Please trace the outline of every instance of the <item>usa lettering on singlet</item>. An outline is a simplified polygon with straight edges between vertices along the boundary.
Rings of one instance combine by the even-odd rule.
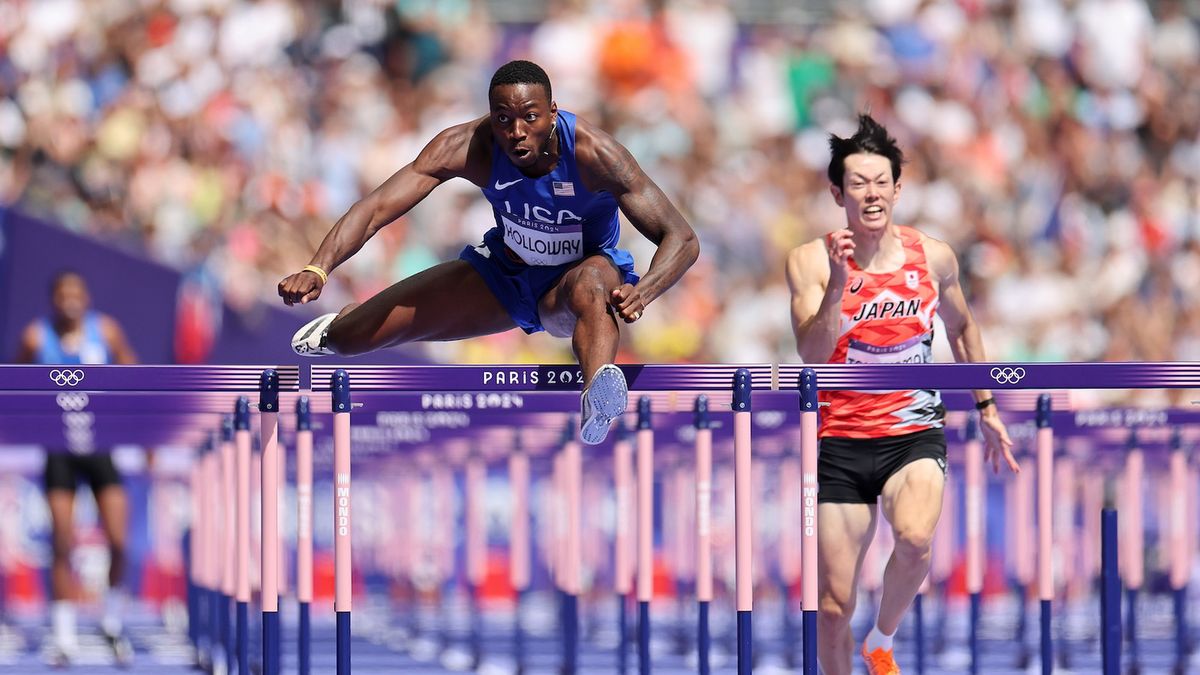
[[[921,235],[911,228],[897,227],[905,254],[904,264],[896,270],[882,273],[866,273],[851,260],[851,278],[843,294],[838,342],[829,360],[833,363],[906,364],[931,362],[934,333],[934,321],[940,297],[928,267]],[[943,426],[944,410],[939,392],[932,390],[902,391],[821,391],[821,400],[831,404],[822,410],[820,436],[825,437],[872,438],[902,435]]]
[[[554,266],[572,263],[601,250],[616,247],[620,234],[616,199],[608,192],[590,192],[580,179],[575,156],[575,115],[559,109],[554,133],[560,152],[558,161],[551,173],[537,177],[525,176],[498,146],[493,151],[491,175],[482,191],[493,207],[496,225],[485,237],[485,243],[502,244],[529,266]]]

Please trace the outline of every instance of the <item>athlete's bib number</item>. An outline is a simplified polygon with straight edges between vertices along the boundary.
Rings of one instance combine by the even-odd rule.
[[[852,339],[848,341],[846,363],[885,364],[912,363],[929,363],[932,359],[931,344],[926,341],[926,336],[920,336],[896,345],[886,346],[878,346]]]
[[[561,226],[550,224],[540,227],[515,221],[507,217],[501,216],[505,244],[527,264],[542,266],[556,266],[580,260],[583,256],[582,226],[578,224]]]

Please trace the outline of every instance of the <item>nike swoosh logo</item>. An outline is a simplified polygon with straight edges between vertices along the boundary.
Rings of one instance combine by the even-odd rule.
[[[509,182],[503,183],[497,181],[495,184],[494,189],[498,190],[502,190],[521,181],[524,180],[520,178]]]

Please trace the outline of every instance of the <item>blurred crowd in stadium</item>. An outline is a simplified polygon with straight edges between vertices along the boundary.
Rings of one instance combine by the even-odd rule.
[[[547,68],[557,102],[615,134],[676,203],[703,238],[701,262],[627,334],[625,359],[637,361],[795,361],[783,262],[788,249],[845,222],[828,192],[826,133],[850,133],[856,111],[868,109],[898,137],[909,156],[897,219],[951,242],[961,257],[970,300],[995,360],[1200,360],[1200,30],[1186,3],[1130,0],[872,0],[816,4],[809,20],[740,22],[726,0],[585,0],[539,3],[546,11],[535,23],[496,22],[487,3],[469,0],[343,0],[339,3],[272,0],[10,0],[0,3],[0,200],[182,268],[206,266],[219,278],[228,301],[243,309],[274,298],[277,280],[302,266],[330,226],[354,201],[405,163],[441,128],[486,113],[486,84],[495,67],[510,58],[530,58]],[[493,224],[491,213],[476,188],[462,181],[446,185],[337,272],[321,304],[329,312],[456,252]],[[567,356],[568,342],[513,333],[480,340],[421,348],[434,359],[479,361],[546,360]],[[626,238],[644,270],[653,249],[627,226]]]

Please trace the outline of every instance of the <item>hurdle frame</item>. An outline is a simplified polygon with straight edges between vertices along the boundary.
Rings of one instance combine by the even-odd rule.
[[[882,365],[823,365],[807,368],[813,375],[815,391],[818,377],[821,389],[902,389],[925,388],[945,390],[964,389],[1031,389],[1200,388],[1200,364],[1161,363],[1155,364],[1121,363],[1095,364],[916,364],[900,366]],[[77,369],[88,377],[85,386],[70,385],[80,391],[162,391],[181,386],[177,381],[170,386],[163,384],[169,377],[152,378],[148,386],[131,387],[118,382],[130,369],[144,368],[146,373],[168,374],[180,367],[87,366]],[[44,376],[49,367],[37,366],[5,367],[5,390],[56,391],[47,385]],[[1045,647],[1048,642],[1047,613],[1053,594],[1052,588],[1047,599],[1040,582],[1043,576],[1039,571],[1039,594],[1043,612],[1043,669],[1052,658],[1046,656]],[[454,366],[423,366],[426,376],[418,389],[427,391],[446,390],[447,379],[431,386],[427,376],[432,369],[445,373],[448,368],[474,368]],[[506,367],[504,371],[523,373],[517,378],[519,386],[529,381],[523,375],[545,368],[567,372],[571,367]],[[470,383],[470,390],[514,390],[496,380]],[[239,605],[239,637],[237,649],[240,664],[244,653],[242,609]],[[772,369],[773,386],[785,378],[785,366]],[[666,372],[645,365],[650,381]],[[349,600],[338,604],[339,608],[345,606],[347,637],[349,632]],[[344,403],[348,417],[350,402],[347,387]],[[42,378],[41,383],[29,384],[34,376]],[[245,431],[239,420],[237,431]],[[242,596],[239,579],[238,596]],[[342,632],[339,615],[339,637]],[[346,661],[348,670],[349,655],[347,650]],[[343,657],[339,651],[339,667]],[[334,406],[339,404],[335,393]],[[1039,516],[1039,531],[1043,519]]]

